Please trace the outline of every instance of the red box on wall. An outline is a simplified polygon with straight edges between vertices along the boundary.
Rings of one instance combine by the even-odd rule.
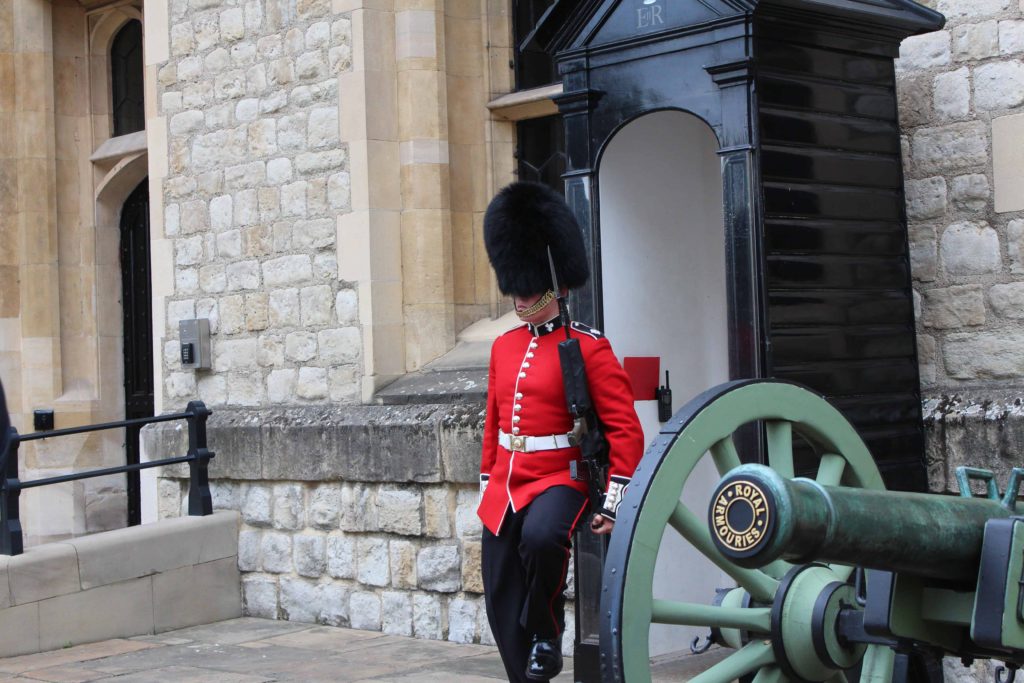
[[[623,366],[630,379],[635,401],[655,400],[660,372],[660,357],[624,357]]]

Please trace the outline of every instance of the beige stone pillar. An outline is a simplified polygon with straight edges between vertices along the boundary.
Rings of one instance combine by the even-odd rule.
[[[20,236],[20,322],[22,341],[21,355],[23,411],[29,411],[35,406],[48,406],[61,392],[61,369],[59,301],[58,246],[56,214],[52,15],[52,6],[49,0],[13,0],[13,34],[11,47],[14,77],[14,107],[16,144],[13,182],[16,186],[13,213]]]
[[[369,401],[376,390],[405,371],[405,333],[403,317],[401,215],[402,207],[398,132],[394,5],[392,0],[333,0],[334,13],[351,12],[352,32],[352,71],[339,75],[340,140],[349,150],[351,181],[351,212],[339,216],[337,240],[339,279],[358,283],[359,315],[363,345],[362,400]]]
[[[402,191],[402,233],[404,289],[404,316],[406,324],[406,368],[411,371],[442,355],[454,346],[454,315],[448,129],[448,106],[445,69],[445,20],[443,0],[423,3],[416,0],[399,0],[396,4],[396,43],[400,152]],[[469,116],[478,103],[468,101],[463,109]]]

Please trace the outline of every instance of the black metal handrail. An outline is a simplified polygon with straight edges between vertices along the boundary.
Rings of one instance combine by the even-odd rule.
[[[188,498],[188,514],[194,516],[212,515],[212,499],[209,487],[208,463],[216,454],[207,448],[206,422],[211,412],[202,401],[190,401],[183,413],[141,418],[19,435],[15,427],[9,427],[9,446],[0,456],[0,526],[0,555],[18,555],[24,551],[19,499],[21,490],[43,486],[188,462],[190,471],[190,482]],[[31,441],[69,435],[171,421],[185,419],[188,425],[188,450],[186,455],[128,465],[86,471],[24,482],[20,481],[18,473],[18,450],[21,442]]]

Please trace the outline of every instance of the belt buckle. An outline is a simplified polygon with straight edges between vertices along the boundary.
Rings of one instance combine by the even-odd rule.
[[[510,450],[515,451],[521,452],[525,452],[525,436],[516,435],[511,437],[510,444]]]

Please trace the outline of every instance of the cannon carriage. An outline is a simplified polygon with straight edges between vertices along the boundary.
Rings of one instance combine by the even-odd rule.
[[[756,683],[791,681],[869,681],[881,683],[905,678],[908,660],[936,662],[944,655],[1002,660],[1011,672],[1024,663],[1024,517],[1016,517],[1016,498],[1024,470],[1015,469],[1002,496],[991,474],[973,469],[960,471],[961,497],[886,491],[870,453],[847,419],[820,396],[798,385],[773,381],[734,381],[708,390],[682,408],[651,443],[622,502],[604,570],[601,599],[601,669],[604,682],[642,683],[652,680],[648,637],[656,624],[710,628],[709,642],[733,650],[693,679],[698,683],[717,683],[752,676]],[[672,600],[652,593],[654,569],[663,539],[679,534],[735,584],[709,595],[705,603]],[[680,499],[687,482],[706,457],[722,478],[706,509],[693,509]],[[768,465],[742,464],[738,448],[756,438],[764,439]],[[984,483],[987,495],[973,498],[970,485],[972,478]],[[686,581],[688,567],[678,567],[679,581]]]

